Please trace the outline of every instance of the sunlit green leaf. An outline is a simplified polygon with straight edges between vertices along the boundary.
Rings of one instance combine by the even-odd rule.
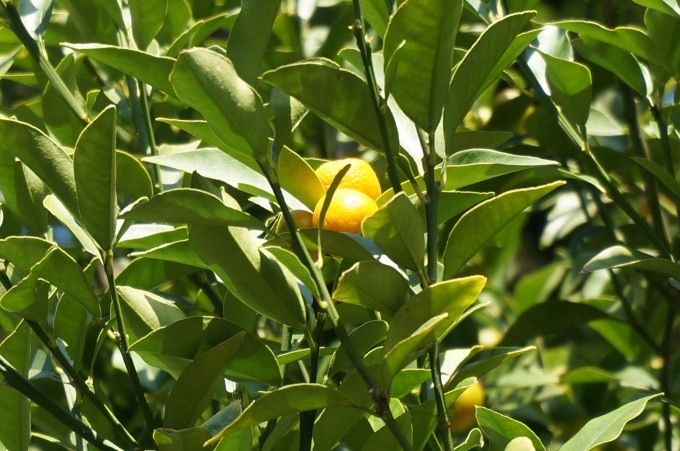
[[[401,4],[391,18],[386,32],[383,50],[386,65],[399,48],[399,59],[393,79],[394,83],[390,92],[405,113],[423,130],[434,132],[440,120],[448,90],[453,62],[453,50],[458,24],[462,10],[463,1],[429,0],[407,0]]]
[[[161,29],[164,23],[168,9],[168,0],[128,0],[130,15],[132,23],[132,32],[137,46],[141,49],[146,49]]]
[[[28,450],[31,439],[31,401],[3,381],[0,385],[0,441],[7,449]],[[32,333],[28,325],[24,321],[0,343],[0,353],[23,377],[28,377],[32,354],[31,337]]]
[[[443,257],[445,266],[444,277],[448,278],[455,275],[478,250],[525,209],[554,189],[564,184],[561,180],[546,185],[530,188],[509,191],[479,204],[464,214],[451,231],[446,246]]]
[[[655,257],[632,248],[620,245],[616,245],[604,250],[587,262],[583,268],[583,272],[591,272],[603,269],[616,268],[632,268],[660,273],[672,278],[676,280],[680,280],[680,266],[670,260]]]
[[[476,406],[476,418],[484,434],[488,439],[492,450],[503,450],[514,439],[518,437],[528,437],[536,451],[545,451],[546,449],[540,440],[530,428],[518,421],[487,408],[480,406]]]
[[[217,345],[194,360],[182,373],[170,392],[166,405],[164,423],[165,428],[180,429],[193,427],[202,413],[209,405],[213,397],[213,393],[220,383],[224,383],[224,373],[238,351],[246,334],[245,330]]]
[[[403,275],[391,267],[375,261],[367,261],[355,264],[340,276],[333,294],[333,299],[343,302],[359,305],[381,312],[389,318],[403,305],[406,300],[406,294],[408,290],[408,282]]]
[[[592,82],[590,72],[585,65],[561,59],[544,54],[543,57],[546,62],[546,68],[547,78],[551,91],[551,96],[560,106],[565,115],[569,119],[583,130],[587,121],[590,110],[590,106],[592,95]]]

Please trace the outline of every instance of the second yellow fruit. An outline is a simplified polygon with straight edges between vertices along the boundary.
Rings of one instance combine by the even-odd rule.
[[[452,411],[449,415],[450,421],[450,428],[456,432],[461,432],[470,428],[475,422],[476,406],[483,405],[485,395],[482,385],[478,382],[465,390],[456,400],[451,406]]]
[[[364,218],[372,214],[379,209],[377,205],[368,195],[356,190],[340,188],[336,190],[326,213],[322,228],[330,230],[360,234],[361,232],[361,224]],[[321,212],[326,196],[324,196],[316,205],[313,216],[313,226],[318,227]]]

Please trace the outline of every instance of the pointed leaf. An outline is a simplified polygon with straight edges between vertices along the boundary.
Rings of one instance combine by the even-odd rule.
[[[422,270],[424,263],[424,227],[417,209],[408,198],[405,193],[400,193],[381,206],[377,212],[365,219],[362,225],[363,235],[374,241],[394,262],[403,267],[413,270]]]
[[[330,407],[342,406],[347,407],[354,407],[354,403],[348,397],[337,391],[325,386],[316,384],[292,384],[264,395],[250,404],[236,420],[211,439],[208,443],[214,443],[224,436],[271,419],[277,418],[287,415]]]
[[[219,384],[224,382],[224,373],[226,369],[232,362],[242,343],[247,332],[243,331],[216,346],[200,356],[184,370],[170,392],[166,405],[164,423],[165,428],[180,429],[193,427],[203,412],[209,405],[213,397],[213,393]]]
[[[451,144],[456,130],[476,99],[489,85],[524,49],[535,37],[538,32],[520,33],[534,16],[536,12],[523,12],[508,15],[493,23],[483,32],[458,65],[452,77],[447,97],[444,115],[444,127],[447,149]]]
[[[42,203],[43,199],[49,192],[48,188],[37,176],[12,154],[5,152],[0,152],[0,188],[3,198],[3,210],[9,210],[18,220],[20,224],[34,234],[39,235],[46,233],[47,227],[47,212]]]
[[[76,217],[54,194],[48,194],[43,201],[43,206],[74,235],[85,251],[101,259],[101,253],[94,239],[87,230],[85,230]]]
[[[363,306],[370,309],[379,311],[389,318],[405,303],[409,285],[407,279],[394,268],[375,261],[367,261],[355,264],[340,276],[333,294],[333,299],[343,302]]]
[[[251,152],[262,153],[267,151],[270,128],[262,102],[256,91],[239,77],[231,61],[227,58],[208,49],[195,48],[181,53],[170,76],[170,80],[180,100],[187,104],[201,113],[217,136],[226,144],[237,149],[247,149]]]
[[[314,171],[304,159],[287,147],[282,147],[277,163],[278,167],[278,174],[281,187],[290,193],[303,203],[307,208],[313,211],[317,203],[325,194],[325,190]]]
[[[384,150],[383,144],[367,83],[349,70],[342,69],[334,62],[323,59],[314,59],[279,67],[275,70],[266,72],[262,76],[262,80],[296,98],[314,113],[334,127],[364,145],[379,150]],[[386,118],[391,145],[397,145],[396,125],[389,111]]]
[[[476,206],[463,215],[453,228],[448,238],[443,258],[445,267],[444,277],[448,278],[455,275],[479,249],[517,216],[539,199],[564,183],[562,180],[546,185],[530,188],[509,191],[484,202]]]
[[[174,96],[175,92],[168,79],[175,62],[173,58],[152,55],[138,50],[93,43],[81,44],[66,43],[65,46],[85,55],[94,60],[109,66],[154,87],[154,88]]]
[[[669,64],[667,59],[656,45],[644,31],[638,28],[630,27],[618,27],[614,29],[609,29],[595,22],[574,20],[572,21],[564,21],[553,23],[558,27],[598,40],[630,52],[639,57],[649,62],[670,70]]]
[[[264,225],[248,214],[233,207],[239,206],[234,202],[233,206],[228,206],[219,198],[207,192],[191,188],[180,188],[166,191],[152,197],[149,201],[138,204],[130,210],[120,215],[120,218],[140,221],[174,223],[184,224],[185,223],[207,225],[230,225],[258,229],[262,229]]]
[[[386,65],[404,40],[405,43],[399,52],[399,60],[394,77],[394,83],[391,93],[403,111],[422,129],[431,132],[435,131],[440,120],[451,76],[451,70],[453,63],[453,50],[458,24],[462,10],[463,1],[433,0],[408,0],[403,2],[391,17],[385,38],[383,51]]]
[[[654,257],[629,247],[618,245],[604,250],[590,260],[583,268],[582,272],[591,272],[603,269],[616,268],[632,268],[659,273],[680,281],[680,265],[666,259]]]
[[[680,184],[676,181],[674,177],[670,175],[666,168],[655,162],[646,158],[636,157],[631,157],[632,160],[654,175],[657,180],[661,183],[675,196],[680,197]]]
[[[131,345],[130,350],[138,354],[149,364],[168,372],[171,376],[178,378],[180,374],[195,358],[216,345],[235,336],[245,329],[222,318],[192,316],[158,328]],[[272,385],[280,385],[281,376],[276,358],[270,348],[252,334],[246,333],[240,346],[233,358],[232,363],[226,370],[225,375],[234,381],[255,381]],[[176,337],[184,337],[178,341]]]
[[[139,48],[143,50],[147,48],[163,26],[168,9],[168,0],[128,0],[128,2],[132,24],[132,32],[136,43]]]
[[[384,37],[386,31],[389,18],[389,12],[386,3],[382,0],[359,0],[362,13],[365,18],[380,37]]]
[[[659,11],[663,12],[672,16],[680,17],[680,5],[674,0],[632,0],[636,3],[649,8]]]
[[[593,419],[589,421],[586,425],[560,448],[560,451],[588,451],[602,444],[615,440],[622,432],[624,427],[627,423],[641,414],[650,400],[656,397],[660,396],[660,393],[650,396],[635,400],[609,413]]]
[[[484,434],[488,439],[490,443],[490,450],[499,450],[507,449],[506,446],[514,439],[520,437],[528,437],[536,451],[545,451],[546,449],[540,440],[530,428],[518,421],[489,409],[481,406],[476,406],[476,418]]]
[[[241,301],[258,312],[281,323],[296,327],[305,327],[305,314],[304,303],[295,279],[291,272],[280,264],[265,250],[261,250],[247,230],[241,228],[192,225],[189,229],[189,239],[191,244],[202,259],[227,285]]]
[[[129,342],[132,343],[158,328],[172,324],[185,318],[184,314],[176,305],[176,304],[150,292],[126,286],[118,285],[116,289],[121,302],[121,308],[126,327],[126,332],[130,337]]]
[[[0,151],[9,152],[29,167],[72,212],[77,213],[78,209],[73,163],[67,154],[43,132],[29,124],[17,121],[5,119],[0,119],[0,142]]]
[[[383,355],[386,361],[390,352],[404,341],[415,336],[417,331],[421,330],[419,341],[413,341],[410,346],[414,350],[421,344],[426,342],[441,341],[456,323],[464,312],[478,297],[486,282],[486,278],[479,276],[463,278],[450,280],[433,285],[423,290],[404,304],[394,316],[390,322],[390,329],[383,348]],[[409,355],[403,354],[400,350],[400,359],[384,364],[384,373],[388,380],[404,365],[408,362]],[[439,319],[425,331],[424,326],[435,317]]]
[[[240,77],[251,86],[256,87],[258,78],[268,45],[274,22],[280,10],[282,0],[241,0],[241,9],[230,32],[227,48],[227,56],[233,63]]]
[[[210,431],[202,427],[197,427],[179,430],[175,430],[166,428],[159,428],[154,430],[153,435],[154,440],[158,446],[159,451],[193,451],[209,448],[203,448],[203,443],[211,437]]]
[[[592,95],[592,82],[590,72],[584,64],[573,62],[543,54],[546,65],[547,80],[551,89],[551,97],[559,104],[567,118],[583,130],[587,121],[590,110],[590,106]]]
[[[80,215],[81,219],[89,232],[103,250],[108,250],[112,244],[116,226],[117,207],[116,184],[116,108],[112,106],[107,108],[94,119],[83,131],[77,141],[74,156],[74,168]]]
[[[31,434],[31,402],[28,398],[9,386],[3,379],[0,383],[0,442],[9,450],[29,450]],[[28,325],[22,321],[12,333],[7,336],[0,344],[0,354],[21,374],[27,378],[31,363],[32,352],[31,347],[31,331]]]

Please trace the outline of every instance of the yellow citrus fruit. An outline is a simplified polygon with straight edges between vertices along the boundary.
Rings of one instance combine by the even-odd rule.
[[[356,158],[349,158],[333,161],[329,161],[318,167],[315,171],[325,190],[327,191],[333,180],[340,170],[341,170],[348,164],[352,165],[343,178],[338,188],[354,189],[363,193],[375,200],[380,196],[381,190],[379,180],[376,174],[368,163],[363,160]]]
[[[324,220],[323,228],[340,232],[345,232],[361,234],[361,223],[363,219],[378,210],[378,207],[374,200],[362,192],[355,190],[342,188],[336,190],[326,213]],[[321,212],[325,198],[325,195],[316,205],[313,216],[313,226],[318,227]]]
[[[453,431],[460,432],[465,431],[471,427],[475,422],[475,407],[484,403],[484,389],[479,382],[464,391],[451,406],[451,412],[449,413],[450,423],[450,427]]]
[[[303,210],[292,210],[291,214],[298,229],[302,229],[313,228],[313,215],[311,212]]]

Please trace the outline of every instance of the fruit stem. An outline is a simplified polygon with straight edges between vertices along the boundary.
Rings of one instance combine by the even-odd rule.
[[[411,447],[406,437],[396,422],[389,408],[389,399],[382,388],[371,374],[353,345],[332,299],[320,270],[314,263],[309,253],[303,245],[301,236],[288,207],[274,170],[267,162],[265,158],[257,158],[257,162],[268,181],[274,193],[290,232],[292,249],[311,273],[320,294],[318,305],[327,315],[341,344],[346,351],[350,360],[368,387],[368,391],[375,405],[378,412],[396,439],[405,451],[410,451]]]
[[[371,57],[371,50],[365,34],[365,27],[361,12],[361,8],[359,0],[353,0],[355,20],[352,30],[361,55],[368,86],[372,101],[387,161],[387,170],[389,179],[395,194],[397,194],[402,191],[401,184],[397,170],[396,153],[390,139],[386,118],[389,110],[386,100],[379,95],[380,90],[376,80]]]

